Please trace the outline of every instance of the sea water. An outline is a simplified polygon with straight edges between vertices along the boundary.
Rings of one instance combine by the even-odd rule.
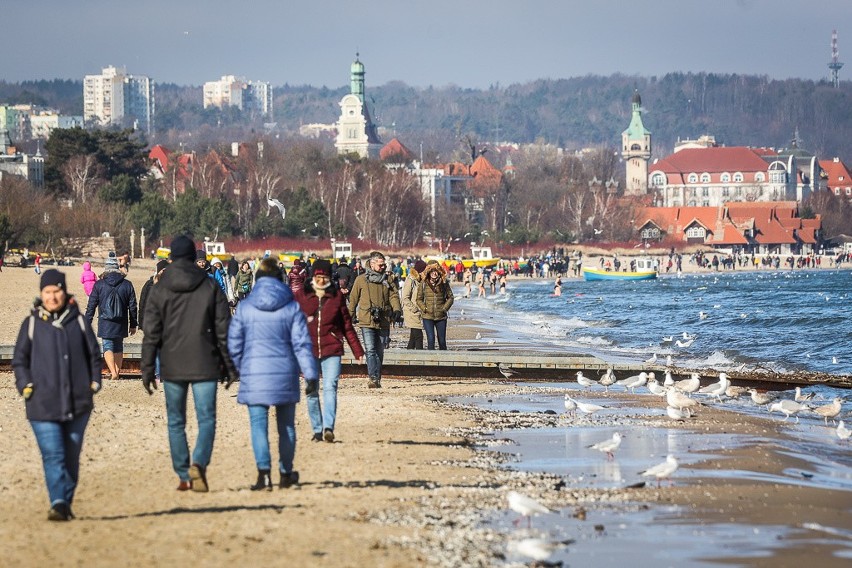
[[[819,270],[714,272],[663,276],[653,281],[601,281],[563,280],[562,296],[552,296],[552,280],[526,279],[509,281],[508,292],[483,299],[462,299],[453,309],[468,308],[471,314],[497,327],[504,341],[532,341],[544,348],[591,354],[612,362],[644,361],[656,354],[661,365],[669,354],[677,367],[711,367],[721,371],[742,366],[782,372],[805,370],[838,374],[852,373],[852,333],[849,292],[852,287],[852,272],[845,270]],[[683,340],[683,333],[697,337],[689,347],[678,347],[676,341]]]

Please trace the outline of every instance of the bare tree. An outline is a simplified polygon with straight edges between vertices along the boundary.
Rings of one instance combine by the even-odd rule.
[[[88,198],[96,192],[99,186],[103,183],[101,167],[98,163],[94,155],[89,154],[87,155],[75,155],[68,159],[62,168],[62,173],[65,182],[77,200],[85,204]]]

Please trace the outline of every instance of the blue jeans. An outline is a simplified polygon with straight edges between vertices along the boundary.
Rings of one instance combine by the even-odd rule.
[[[123,353],[123,338],[102,338],[103,352],[106,353],[106,352]]]
[[[438,346],[440,350],[447,350],[446,339],[447,320],[431,320],[423,318],[423,326],[427,339],[427,347],[430,351],[435,349],[435,336],[437,331]]]
[[[370,380],[377,381],[381,381],[381,368],[385,344],[385,336],[389,336],[389,330],[362,327],[361,329],[367,367],[368,373]]]
[[[216,407],[217,383],[216,379],[198,382],[185,382],[163,381],[163,388],[166,402],[169,442],[173,468],[181,480],[189,481],[190,456],[186,433],[187,400],[188,390],[192,390],[198,426],[198,434],[192,456],[192,463],[207,467],[211,459],[216,427]]]
[[[338,382],[341,369],[341,356],[330,356],[319,359],[322,375],[322,406],[318,391],[307,395],[307,408],[313,432],[320,433],[325,429],[334,430],[336,414]]]
[[[84,434],[91,413],[85,413],[68,422],[50,421],[29,421],[35,435],[42,457],[45,479],[51,506],[61,502],[72,505],[79,474],[79,463]]]
[[[275,405],[277,429],[279,436],[279,472],[286,474],[292,472],[296,445],[295,414],[296,403]],[[258,470],[271,470],[271,459],[268,434],[268,411],[270,407],[265,405],[248,405],[251,430],[251,441]]]

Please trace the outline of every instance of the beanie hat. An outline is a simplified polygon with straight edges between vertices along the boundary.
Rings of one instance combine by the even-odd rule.
[[[114,253],[111,253],[111,256],[106,259],[105,264],[105,270],[119,270],[119,264],[118,260],[114,255]]]
[[[210,260],[210,264],[215,266],[217,264],[222,264],[222,262],[218,257],[214,257]]]
[[[419,273],[422,273],[425,269],[427,265],[425,261],[421,259],[418,259],[414,264],[414,270]]]
[[[206,255],[207,256],[205,251],[200,249],[195,251],[195,260],[202,260],[207,261]]]
[[[323,259],[319,259],[314,262],[312,266],[312,271],[314,275],[324,275],[330,277],[332,272],[331,267],[331,263],[327,260]]]
[[[283,282],[283,271],[278,265],[275,259],[271,258],[266,258],[261,261],[258,269],[255,274],[255,279],[258,279],[262,277],[272,277]]]
[[[47,286],[53,285],[66,290],[66,281],[65,274],[55,269],[49,269],[42,273],[40,280],[40,290],[45,288]]]
[[[167,267],[169,263],[165,260],[160,260],[156,265],[156,272],[158,273]]]
[[[193,260],[193,258],[195,247],[194,242],[188,237],[181,235],[174,239],[171,244],[171,256],[172,260],[183,259]]]

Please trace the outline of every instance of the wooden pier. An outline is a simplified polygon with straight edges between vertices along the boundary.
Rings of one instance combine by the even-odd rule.
[[[654,371],[661,383],[665,369],[663,365],[647,365],[640,362],[612,364],[594,356],[579,354],[529,351],[514,346],[513,348],[477,348],[442,351],[412,350],[393,348],[386,350],[384,356],[383,375],[398,378],[485,378],[499,380],[505,379],[498,369],[498,364],[508,365],[518,373],[509,380],[524,382],[566,382],[575,380],[576,371],[583,371],[588,377],[596,379],[610,366],[619,379],[644,371]],[[735,385],[771,390],[783,390],[798,386],[825,385],[840,388],[852,388],[852,376],[802,372],[779,374],[763,369],[745,369],[741,371],[725,371]],[[125,343],[123,376],[138,377],[142,346],[137,343]],[[364,376],[367,370],[348,354],[342,360],[344,376]],[[679,377],[693,371],[701,374],[708,384],[718,376],[718,372],[711,369],[691,369],[675,367],[671,371]],[[10,371],[13,345],[0,345],[0,371]]]

